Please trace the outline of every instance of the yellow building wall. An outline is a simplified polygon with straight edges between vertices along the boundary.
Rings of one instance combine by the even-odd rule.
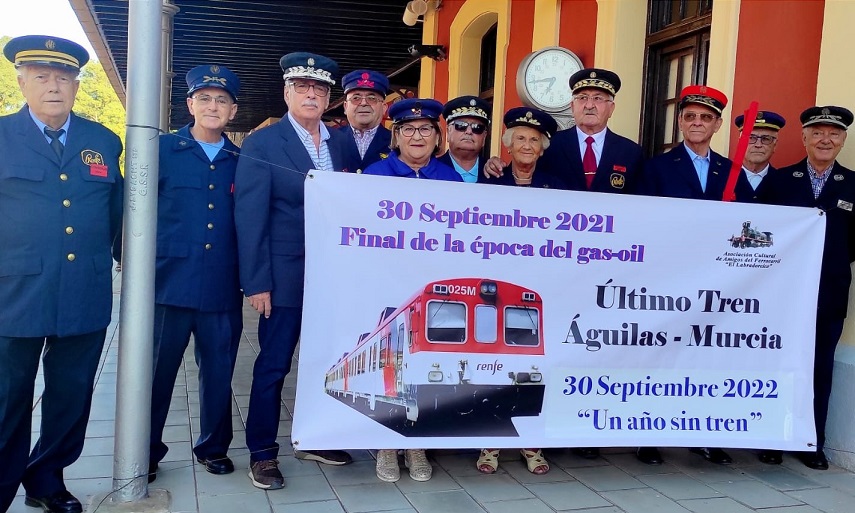
[[[855,18],[855,1],[826,1],[822,37],[819,72],[817,79],[816,105],[839,105],[855,111],[855,90],[851,86],[855,81],[855,69],[852,65],[852,30],[851,23]],[[846,322],[840,344],[855,346],[855,291],[855,287],[850,287],[849,315]],[[837,160],[849,169],[855,169],[855,138],[851,132]]]

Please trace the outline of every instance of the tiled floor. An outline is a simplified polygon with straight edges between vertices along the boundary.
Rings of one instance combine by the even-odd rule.
[[[246,328],[233,381],[235,438],[230,454],[239,471],[227,476],[212,476],[192,462],[191,441],[198,432],[197,370],[190,349],[176,384],[165,438],[171,448],[152,487],[170,491],[172,512],[232,513],[237,512],[313,513],[370,512],[403,513],[546,513],[550,512],[603,513],[741,513],[755,511],[765,513],[852,513],[855,509],[855,474],[836,467],[824,472],[810,470],[788,455],[779,468],[760,464],[751,451],[733,450],[734,465],[727,467],[714,466],[684,449],[664,449],[667,464],[651,468],[637,461],[629,448],[606,449],[599,460],[583,460],[564,450],[547,450],[553,469],[544,477],[528,473],[514,451],[503,451],[500,472],[486,477],[475,470],[476,451],[433,451],[434,477],[423,484],[410,480],[403,468],[401,481],[393,484],[380,482],[374,474],[374,457],[367,451],[353,451],[354,464],[337,468],[296,460],[288,442],[297,375],[287,377],[283,394],[280,463],[287,482],[284,490],[265,492],[252,487],[246,473],[249,459],[244,444],[244,429],[253,361],[257,350],[255,315],[245,310]],[[107,491],[111,485],[118,332],[114,323],[110,328],[96,388],[85,448],[81,458],[65,472],[68,488],[82,500]],[[10,513],[34,513],[38,510],[24,506],[22,497],[17,497]],[[36,402],[34,417],[40,412]]]

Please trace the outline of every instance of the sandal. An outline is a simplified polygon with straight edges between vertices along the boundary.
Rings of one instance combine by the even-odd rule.
[[[409,470],[410,477],[415,481],[419,481],[421,482],[430,480],[432,476],[432,467],[426,456],[425,450],[417,449],[407,449],[405,452],[405,465]]]
[[[400,470],[397,450],[378,450],[376,458],[376,474],[379,479],[385,482],[397,482],[400,478]]]
[[[525,449],[521,449],[520,453],[523,460],[526,464],[529,472],[538,475],[546,474],[549,470],[549,465],[540,449],[533,450]]]
[[[477,469],[482,473],[489,474],[495,473],[498,468],[498,458],[501,450],[496,449],[482,449],[476,464]]]

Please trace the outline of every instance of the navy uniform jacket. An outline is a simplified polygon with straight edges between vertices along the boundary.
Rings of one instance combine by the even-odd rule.
[[[756,203],[758,202],[769,176],[777,172],[775,168],[770,165],[766,175],[761,181],[757,189],[753,189],[747,177],[744,169],[740,169],[740,173],[735,188],[736,201],[743,203]]]
[[[636,191],[643,164],[642,148],[636,143],[607,129],[601,156],[590,190],[596,192],[634,194]],[[583,191],[588,190],[584,173],[576,126],[569,129],[557,132],[552,138],[551,143],[538,162],[538,166],[542,165],[550,170],[566,185],[568,190]]]
[[[103,329],[110,323],[112,299],[112,242],[121,230],[123,180],[118,169],[122,147],[119,137],[103,126],[72,114],[61,163],[25,107],[15,114],[0,118],[0,271],[0,335],[10,337],[73,336]]]
[[[238,276],[237,241],[235,232],[233,187],[239,149],[227,139],[212,163],[190,132],[191,125],[187,125],[174,134],[161,135],[159,142],[159,182],[155,303],[212,312],[239,308],[242,302]]]
[[[421,168],[418,175],[406,164],[399,159],[397,152],[393,151],[388,157],[374,164],[364,171],[364,174],[438,180],[463,182],[463,179],[457,171],[445,164],[435,157],[431,157],[427,165]]]
[[[829,317],[846,318],[851,277],[850,263],[855,259],[855,215],[852,208],[855,203],[855,173],[836,162],[833,167],[819,197],[814,199],[806,159],[797,164],[780,169],[764,178],[760,200],[765,203],[782,205],[820,208],[826,212],[826,231],[819,287],[818,308],[821,314]]]
[[[478,179],[476,183],[490,183],[493,178],[486,179],[483,174],[483,170],[487,160],[483,158],[479,158],[478,162],[478,166],[477,173]],[[442,155],[436,159],[445,164],[455,170],[450,151],[447,151]]]
[[[537,167],[532,176],[532,183],[527,187],[534,188],[541,188],[550,189],[567,190],[567,186],[558,178],[544,169],[540,169],[539,161]],[[512,172],[512,165],[503,167],[503,176],[491,180],[484,183],[491,183],[496,185],[515,186],[526,187],[521,185],[516,184]]]
[[[273,306],[302,307],[304,272],[304,175],[315,166],[286,115],[281,120],[250,135],[243,143],[235,177],[235,218],[238,240],[240,282],[246,297],[270,290]],[[327,143],[335,170],[343,170],[347,164],[346,136],[337,130],[330,130],[330,137]]]
[[[364,157],[360,157],[351,126],[346,126],[339,129],[342,133],[346,135],[347,157],[347,171],[354,172],[364,171],[367,167],[383,158],[390,153],[391,131],[387,129],[381,124],[374,136],[366,152]]]
[[[707,178],[706,191],[702,189],[697,173],[683,142],[669,151],[663,154],[652,158],[645,164],[639,188],[641,194],[663,197],[712,200],[721,201],[731,167],[731,161],[710,149],[710,164]]]

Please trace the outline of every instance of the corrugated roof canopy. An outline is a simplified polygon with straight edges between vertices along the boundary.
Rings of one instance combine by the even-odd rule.
[[[190,68],[202,64],[223,64],[239,75],[242,82],[238,115],[228,130],[246,132],[271,116],[280,116],[285,112],[282,73],[278,63],[281,56],[292,51],[309,51],[325,55],[337,61],[343,73],[359,68],[369,68],[388,73],[400,68],[412,61],[406,49],[421,41],[421,26],[407,27],[401,18],[408,0],[173,0],[180,9],[174,20],[173,68],[175,75],[173,82],[171,128],[179,128],[190,120],[185,104],[186,90],[184,75]],[[97,50],[105,47],[115,65],[119,79],[124,85],[127,75],[127,40],[128,2],[116,0],[72,0],[85,28],[87,15],[103,36],[103,41],[92,41]],[[417,64],[392,79],[393,86],[415,89],[420,68]],[[335,102],[343,91],[338,86],[333,90],[331,102]],[[109,74],[111,65],[104,63]],[[94,31],[89,27],[90,40]],[[85,11],[80,2],[85,1]]]

